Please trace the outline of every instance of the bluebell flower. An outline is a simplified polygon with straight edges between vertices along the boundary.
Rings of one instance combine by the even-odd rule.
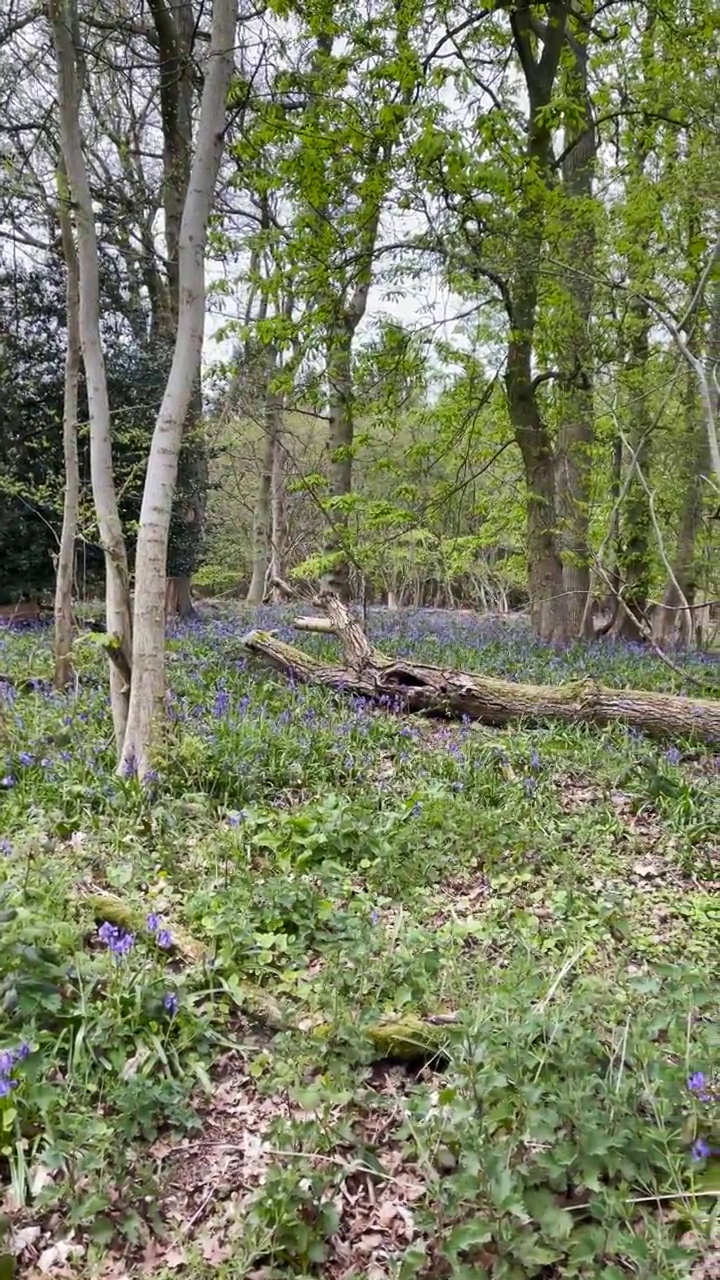
[[[695,1072],[690,1075],[687,1080],[687,1085],[688,1089],[694,1092],[705,1089],[706,1083],[706,1078],[704,1072]]]
[[[168,930],[163,928],[157,932],[156,939],[158,946],[164,949],[168,949],[172,947],[172,935]]]
[[[9,856],[12,852],[13,847],[11,841],[6,837],[0,838],[0,855]]]
[[[98,936],[116,956],[121,957],[127,954],[134,947],[135,937],[133,933],[120,928],[106,921],[98,930]]]
[[[374,927],[378,924],[380,917],[379,911],[377,909],[373,909],[371,913],[371,923]]]
[[[537,789],[537,783],[535,779],[527,776],[523,780],[523,787],[527,798],[533,798]]]
[[[163,1008],[173,1016],[177,1013],[179,1003],[177,995],[171,992],[167,992],[163,999]]]
[[[227,816],[227,824],[232,827],[237,827],[240,823],[242,819],[242,815],[236,811],[231,811]]]
[[[711,1154],[711,1149],[706,1140],[698,1137],[692,1145],[691,1150],[691,1155],[693,1160],[698,1161],[705,1159]]]
[[[0,780],[0,786],[6,789],[10,789],[16,785],[16,779],[11,775],[7,775]]]
[[[20,763],[25,767],[27,767],[33,764],[35,758],[33,754],[28,752],[21,752],[18,758]]]
[[[147,927],[150,932],[156,932],[160,927],[160,923],[161,917],[157,914],[152,912],[147,915]]]
[[[706,1102],[710,1100],[710,1095],[707,1089],[707,1081],[704,1072],[695,1072],[688,1077],[687,1084],[688,1089],[696,1095],[700,1101]]]
[[[12,1069],[15,1063],[15,1054],[10,1050],[2,1050],[0,1053],[0,1077],[7,1076]]]
[[[681,753],[677,747],[671,746],[665,753],[665,758],[668,763],[673,766],[677,766],[680,762],[682,758]]]
[[[18,1082],[14,1080],[0,1077],[0,1097],[4,1097],[9,1095],[13,1088],[17,1087]]]

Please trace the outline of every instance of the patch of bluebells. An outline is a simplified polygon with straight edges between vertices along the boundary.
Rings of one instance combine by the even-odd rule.
[[[163,999],[163,1007],[171,1016],[175,1016],[178,1010],[179,1004],[178,998],[176,994],[172,992],[167,992]]]
[[[147,917],[147,928],[155,937],[156,943],[161,949],[168,950],[172,947],[173,943],[172,935],[168,929],[162,926],[162,917],[152,911]]]
[[[23,1041],[17,1048],[0,1050],[0,1098],[8,1096],[14,1088],[18,1086],[19,1082],[13,1075],[19,1064],[30,1055],[30,1045]]]
[[[135,942],[135,934],[107,921],[98,928],[98,937],[118,959],[123,958],[132,950]]]

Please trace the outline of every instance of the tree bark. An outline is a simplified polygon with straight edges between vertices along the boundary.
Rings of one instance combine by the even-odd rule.
[[[567,638],[563,569],[557,544],[556,467],[551,434],[541,413],[532,365],[540,273],[545,233],[547,194],[551,182],[552,134],[546,118],[565,37],[567,9],[564,4],[551,0],[541,54],[535,53],[530,0],[522,0],[510,13],[514,44],[524,73],[529,102],[527,133],[527,170],[519,215],[517,241],[509,292],[506,302],[511,327],[505,378],[510,418],[523,461],[527,490],[527,547],[531,621],[537,637],[550,642]]]
[[[693,617],[684,606],[683,600],[691,609],[695,601],[696,588],[695,579],[696,539],[701,525],[703,480],[709,461],[709,454],[706,430],[699,408],[696,381],[692,370],[688,368],[686,374],[685,415],[685,428],[678,459],[678,468],[682,485],[682,504],[674,557],[672,563],[672,575],[668,575],[661,606],[657,609],[653,622],[653,637],[658,645],[663,646],[676,642],[688,645],[695,643]]]
[[[622,722],[655,737],[676,739],[679,735],[712,744],[720,742],[720,701],[693,699],[661,693],[612,689],[582,679],[563,686],[533,686],[389,658],[370,645],[359,623],[336,597],[325,595],[320,599],[342,647],[344,661],[335,664],[323,662],[265,632],[252,632],[242,639],[244,649],[294,679],[323,685],[343,693],[353,693],[375,701],[392,699],[398,709],[457,718],[465,717],[499,727],[517,720],[532,724],[558,720],[567,723],[587,722],[601,725]]]
[[[274,441],[271,495],[271,549],[270,576],[271,584],[283,578],[287,533],[285,498],[285,458],[282,440],[283,420],[281,411]],[[273,599],[277,600],[276,590],[273,586]]]
[[[347,553],[347,542],[349,529],[348,512],[341,502],[352,493],[352,456],[354,431],[353,412],[353,388],[351,358],[353,332],[344,322],[344,318],[330,328],[327,339],[327,372],[329,388],[329,415],[328,446],[329,450],[328,481],[330,505],[324,551],[331,561],[323,576],[323,584],[326,589],[335,593],[343,600],[348,600],[350,595],[349,563]]]
[[[93,206],[84,156],[79,121],[80,79],[76,62],[76,50],[80,48],[75,0],[49,0],[48,6],[56,58],[61,145],[64,164],[74,202],[80,289],[79,304],[80,339],[86,380],[90,425],[90,463],[93,497],[106,570],[106,628],[129,668],[132,643],[128,565],[114,482],[110,414],[105,366],[100,334],[99,277],[98,253]],[[117,663],[110,662],[111,707],[117,750],[121,752],[127,721],[129,702],[129,690]]]
[[[246,597],[247,603],[260,604],[264,600],[268,577],[281,578],[280,566],[274,566],[271,562],[274,557],[274,537],[273,518],[277,496],[274,491],[276,461],[282,428],[283,410],[283,397],[273,390],[273,381],[277,372],[279,360],[277,351],[270,345],[264,353],[266,371],[263,381],[264,436],[263,443],[263,454],[253,517],[253,563],[251,580]]]
[[[180,229],[178,249],[180,309],[172,365],[152,439],[141,509],[136,556],[133,673],[128,722],[120,768],[124,771],[136,770],[141,778],[149,769],[154,730],[162,721],[164,697],[165,615],[166,570],[169,530],[183,429],[200,363],[204,328],[205,295],[204,250],[211,205],[220,162],[227,91],[233,67],[238,0],[214,0],[209,54],[206,66],[196,148]]]
[[[593,268],[596,236],[593,184],[598,141],[588,89],[588,59],[584,33],[577,31],[573,45],[574,61],[569,77],[569,90],[585,110],[573,145],[564,157],[562,168],[564,194],[568,205],[561,253],[568,266],[564,286],[567,303],[567,328],[561,326],[560,377],[557,487],[567,631],[574,636],[581,635],[590,585],[589,514],[591,449],[594,437],[593,355],[591,336],[593,297]]]
[[[54,611],[55,621],[54,652],[54,684],[56,689],[64,691],[73,681],[72,649],[74,624],[73,607],[73,588],[80,485],[77,436],[78,390],[82,355],[80,336],[80,284],[78,262],[69,204],[69,191],[65,171],[61,165],[58,170],[58,206],[63,254],[66,266],[66,308],[67,342],[65,366],[63,421],[64,493],[62,529],[57,564]]]
[[[639,642],[643,635],[641,623],[645,616],[649,593],[651,518],[648,495],[637,471],[638,467],[642,468],[646,476],[650,445],[651,422],[646,377],[649,355],[650,317],[648,308],[643,299],[632,299],[629,311],[628,358],[622,379],[630,422],[627,436],[629,449],[625,450],[625,464],[634,469],[620,514],[620,530],[617,565],[620,588],[627,608],[619,610],[612,631],[615,636]]]

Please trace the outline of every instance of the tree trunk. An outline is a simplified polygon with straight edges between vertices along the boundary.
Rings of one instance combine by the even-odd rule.
[[[182,620],[195,616],[195,610],[192,598],[190,579],[188,575],[180,575],[166,578],[165,605],[165,617],[179,616]]]
[[[521,375],[519,388],[511,384],[512,373],[509,365],[507,379],[512,419],[523,459],[527,492],[527,549],[531,623],[537,637],[549,643],[560,642],[568,638],[565,610],[563,569],[555,539],[556,520],[555,497],[556,464],[548,431],[537,410],[536,397],[525,377]],[[527,419],[528,425],[522,426],[523,419]]]
[[[261,604],[264,598],[266,582],[268,575],[270,542],[269,538],[271,518],[273,467],[275,451],[275,444],[273,436],[266,425],[263,444],[263,456],[253,517],[253,543],[252,574],[245,602],[252,604]]]
[[[348,600],[350,595],[349,568],[347,549],[349,529],[348,512],[343,503],[352,493],[352,454],[354,433],[351,359],[352,332],[341,320],[330,328],[327,341],[327,370],[329,389],[329,432],[328,437],[329,459],[328,474],[330,505],[327,515],[328,523],[324,549],[325,555],[330,558],[330,564],[323,577],[324,588],[335,593],[343,600]]]
[[[593,182],[598,141],[588,89],[587,50],[582,33],[576,33],[569,89],[585,110],[572,149],[567,152],[562,165],[564,195],[568,203],[562,252],[567,268],[564,292],[567,305],[567,329],[561,325],[560,380],[557,477],[560,542],[565,596],[564,607],[569,635],[581,635],[590,585],[589,514],[591,451],[594,435],[593,355],[590,329],[593,303],[593,269],[595,246],[595,211],[593,203]]]
[[[619,609],[612,631],[616,637],[639,642],[643,637],[641,622],[645,616],[649,593],[651,518],[648,495],[636,468],[642,468],[647,480],[647,465],[649,456],[651,423],[646,377],[649,354],[650,317],[648,307],[642,299],[632,299],[629,310],[628,358],[622,379],[630,422],[627,438],[629,447],[624,451],[625,465],[633,470],[620,515],[620,530],[617,565],[620,587],[627,609]]]
[[[275,553],[273,518],[278,497],[274,491],[274,483],[281,477],[274,475],[278,461],[278,450],[282,429],[283,407],[283,397],[273,390],[273,381],[277,373],[279,359],[277,351],[270,345],[265,352],[265,374],[263,381],[264,438],[262,463],[253,518],[253,562],[252,575],[246,598],[247,603],[260,604],[264,599],[268,578],[281,579],[280,565],[274,567]]]
[[[80,321],[80,287],[78,263],[70,212],[68,183],[64,170],[60,167],[58,173],[58,205],[63,253],[67,271],[66,302],[67,344],[65,366],[63,421],[64,487],[63,519],[56,573],[54,646],[55,652],[54,684],[56,689],[63,690],[73,681],[72,651],[73,633],[73,588],[80,487],[77,434],[78,391],[81,362]]]
[[[699,410],[696,381],[692,370],[688,367],[686,375],[685,415],[685,431],[678,457],[679,480],[682,486],[682,506],[671,575],[668,575],[661,606],[657,609],[653,623],[653,639],[662,647],[676,642],[692,646],[694,640],[694,628],[692,614],[683,606],[683,599],[691,609],[695,599],[695,571],[696,539],[701,523],[703,478],[709,459],[706,429]]]
[[[359,623],[336,597],[325,595],[320,599],[342,646],[344,661],[336,664],[323,662],[265,632],[253,632],[243,637],[243,648],[287,675],[306,683],[313,683],[387,704],[388,699],[407,711],[458,718],[466,717],[499,727],[517,720],[531,724],[559,721],[566,723],[586,722],[596,724],[625,723],[652,736],[674,740],[681,736],[712,744],[720,742],[720,702],[707,699],[693,699],[655,692],[611,689],[583,679],[560,687],[528,685],[389,658],[370,645]],[[319,630],[326,630],[323,618]],[[307,618],[302,629],[309,629]]]
[[[127,555],[118,509],[114,482],[109,401],[100,330],[98,251],[93,206],[83,151],[79,120],[80,89],[75,50],[80,48],[75,0],[48,0],[56,56],[61,144],[64,164],[74,202],[80,289],[79,306],[80,339],[86,378],[90,426],[90,462],[92,489],[100,539],[104,551],[106,575],[106,621],[107,635],[121,661],[109,660],[112,715],[117,749],[121,751],[128,716],[129,688],[121,671],[129,669],[132,639]]]
[[[271,494],[271,552],[270,578],[273,583],[283,579],[287,532],[285,502],[285,456],[282,442],[283,420],[281,407],[278,419],[276,436],[274,440]],[[273,599],[278,600],[277,589],[273,586]]]
[[[171,349],[176,339],[180,307],[180,279],[179,252],[182,218],[190,183],[192,156],[194,79],[195,73],[193,54],[197,35],[194,4],[185,0],[150,0],[159,57],[160,83],[160,103],[163,140],[163,206],[168,286],[166,291],[156,289],[153,295],[160,307],[154,329],[160,350]],[[175,496],[168,543],[167,574],[175,583],[165,596],[170,608],[178,604],[187,611],[180,616],[193,616],[190,576],[197,566],[204,523],[208,474],[205,440],[198,428],[202,418],[202,399],[199,370],[183,429],[183,441],[178,462]]]
[[[204,325],[205,297],[204,249],[211,206],[220,161],[227,91],[232,73],[238,0],[215,0],[212,16],[212,32],[205,73],[196,149],[183,213],[178,245],[180,311],[172,365],[152,438],[140,517],[136,555],[133,675],[127,730],[120,763],[123,771],[136,770],[141,778],[150,768],[153,733],[162,721],[164,699],[165,587],[169,530],[183,428],[200,367]]]
[[[527,489],[527,547],[531,621],[536,635],[549,643],[567,638],[562,561],[557,548],[557,524],[555,464],[551,435],[540,410],[532,363],[541,261],[544,247],[548,193],[553,177],[550,166],[552,136],[547,117],[565,37],[567,10],[561,3],[553,5],[539,56],[532,31],[530,4],[525,0],[512,9],[511,22],[514,43],[524,74],[528,94],[527,159],[511,281],[506,302],[510,327],[505,381],[511,422],[523,460]]]

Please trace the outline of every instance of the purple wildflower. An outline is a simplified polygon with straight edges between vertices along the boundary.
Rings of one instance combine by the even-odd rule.
[[[537,783],[534,778],[527,776],[523,779],[523,785],[526,797],[529,798],[533,798],[537,789]]]
[[[161,917],[157,914],[152,912],[147,915],[147,927],[149,931],[154,933],[157,932],[160,926]]]
[[[9,856],[12,852],[13,847],[11,841],[5,837],[0,840],[0,855]]]
[[[711,1154],[711,1149],[706,1140],[698,1137],[692,1145],[691,1150],[691,1155],[693,1160],[698,1161],[705,1159]]]
[[[374,927],[378,924],[380,916],[378,910],[374,909],[371,913],[371,923]]]
[[[121,957],[127,954],[134,947],[135,937],[133,933],[120,928],[106,921],[98,930],[98,935],[100,939],[116,956]]]
[[[179,1003],[177,995],[172,992],[167,992],[163,999],[163,1008],[173,1017],[177,1012]]]
[[[242,814],[236,811],[230,811],[227,816],[227,822],[229,826],[234,827],[239,826],[242,819]]]
[[[700,1101],[705,1102],[710,1101],[710,1095],[707,1089],[707,1081],[704,1072],[695,1072],[688,1077],[687,1082],[688,1089],[695,1094]]]
[[[172,936],[169,930],[163,928],[158,931],[156,935],[157,945],[163,949],[169,949],[173,946]]]
[[[33,754],[28,752],[21,752],[18,758],[21,765],[27,767],[33,764],[35,758]]]
[[[665,758],[668,763],[673,766],[677,766],[680,762],[682,758],[681,753],[676,746],[671,746],[665,753]]]
[[[6,789],[10,789],[16,785],[16,779],[11,775],[7,775],[0,780],[0,786]]]
[[[0,1077],[7,1076],[13,1068],[15,1061],[15,1055],[13,1051],[9,1050],[2,1050],[0,1053]]]
[[[2,1077],[0,1080],[0,1097],[4,1097],[9,1095],[12,1089],[16,1087],[18,1082],[14,1080]]]
[[[31,1051],[30,1046],[27,1042],[21,1042],[16,1051],[16,1056],[18,1061],[23,1061],[29,1056]]]

